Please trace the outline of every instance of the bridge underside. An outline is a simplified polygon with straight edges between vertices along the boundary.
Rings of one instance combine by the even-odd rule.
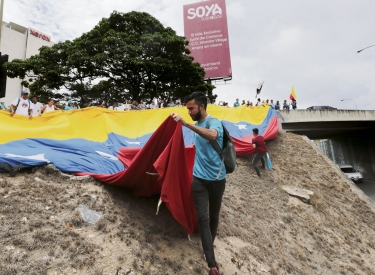
[[[375,121],[338,121],[332,122],[281,122],[283,131],[290,132],[302,135],[306,135],[309,139],[324,139],[347,133],[358,131],[359,132],[365,131],[369,131],[375,132]]]

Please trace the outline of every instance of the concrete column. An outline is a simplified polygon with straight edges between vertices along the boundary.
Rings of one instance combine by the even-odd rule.
[[[0,8],[0,53],[2,49],[1,48],[1,42],[2,34],[3,18],[3,13],[4,1],[6,0],[0,0],[1,1]]]

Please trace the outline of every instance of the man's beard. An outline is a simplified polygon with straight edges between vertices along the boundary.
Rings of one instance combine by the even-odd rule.
[[[198,113],[194,115],[191,115],[191,117],[193,120],[194,121],[199,121],[201,118],[202,116],[200,108],[198,112]]]

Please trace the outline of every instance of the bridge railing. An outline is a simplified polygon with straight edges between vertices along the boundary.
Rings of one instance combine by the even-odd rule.
[[[305,122],[312,122],[335,121],[375,121],[375,110],[288,110],[281,110],[277,111],[279,120],[282,123]]]

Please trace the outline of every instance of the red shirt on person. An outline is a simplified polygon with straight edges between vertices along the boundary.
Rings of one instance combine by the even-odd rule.
[[[254,138],[252,140],[252,144],[255,144],[256,146],[256,152],[260,154],[263,154],[267,152],[267,149],[265,144],[264,137],[260,135],[254,135]]]

